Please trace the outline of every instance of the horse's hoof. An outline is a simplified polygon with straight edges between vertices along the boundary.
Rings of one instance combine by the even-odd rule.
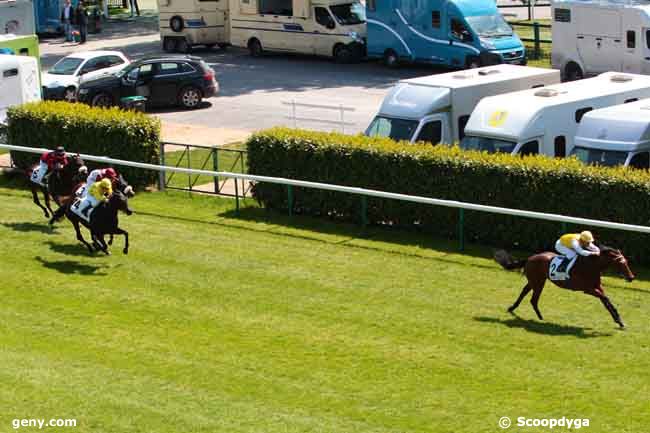
[[[515,308],[516,307],[512,306],[508,308],[507,311],[507,312],[512,314],[515,310]]]
[[[621,330],[622,329],[626,329],[626,327],[624,323],[622,322],[618,322],[618,324]]]
[[[105,255],[109,256],[111,255],[110,251],[106,250],[104,250]]]

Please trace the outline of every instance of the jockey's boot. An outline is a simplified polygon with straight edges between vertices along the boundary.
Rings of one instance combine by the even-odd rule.
[[[564,257],[562,261],[558,267],[556,271],[556,272],[561,273],[567,272],[566,271],[568,266],[571,261],[571,259],[567,257]]]

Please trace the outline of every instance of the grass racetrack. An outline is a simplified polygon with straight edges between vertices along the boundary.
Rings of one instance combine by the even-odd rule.
[[[175,193],[140,194],[130,203],[136,214],[121,217],[122,227],[131,232],[131,253],[124,257],[120,237],[112,247],[113,256],[91,256],[76,242],[70,224],[63,220],[53,233],[25,190],[11,189],[4,180],[0,188],[0,431],[12,431],[12,418],[76,418],[78,427],[52,431],[131,433],[142,432],[376,433],[385,432],[495,433],[499,418],[590,418],[589,433],[647,433],[650,426],[650,337],[648,272],[634,268],[640,279],[629,285],[617,278],[605,278],[605,286],[629,328],[620,332],[598,300],[547,285],[539,306],[547,321],[537,321],[527,299],[519,309],[520,319],[505,312],[524,284],[520,274],[505,272],[489,259],[490,250],[471,246],[466,255],[455,254],[454,245],[420,235],[372,228],[361,236],[358,227],[268,213],[250,203],[236,218],[232,200]],[[513,432],[568,432],[568,428],[511,428]]]

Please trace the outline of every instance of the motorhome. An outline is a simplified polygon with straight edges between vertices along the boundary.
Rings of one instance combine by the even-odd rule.
[[[577,129],[584,115],[592,110],[650,97],[650,76],[610,72],[591,78],[549,86],[544,88],[527,90],[488,97],[481,100],[473,112],[465,128],[465,136],[461,142],[461,148],[491,152],[500,152],[525,155],[538,153],[553,157],[564,157],[572,151]]]
[[[560,72],[555,70],[503,64],[464,71],[460,71],[403,80],[391,89],[385,98],[378,113],[366,131],[366,135],[390,137],[395,140],[422,141],[433,144],[444,143],[449,144],[458,142],[464,135],[464,127],[475,107],[482,98],[503,93],[560,83]]]
[[[248,48],[252,56],[259,56],[265,51],[274,51],[317,55],[331,57],[340,62],[349,62],[360,60],[365,54],[365,39],[366,35],[365,8],[358,0],[230,0],[230,36],[232,45]]]
[[[573,80],[609,71],[617,71],[631,73],[650,74],[650,31],[650,2],[634,0],[559,0],[552,2],[552,38],[553,42],[551,59],[553,68],[561,70],[565,80]]]
[[[34,0],[34,6],[36,30],[36,34],[59,34],[63,32],[63,25],[60,19],[62,10],[65,4],[65,0]],[[76,7],[77,0],[73,0],[72,5]]]
[[[225,47],[229,42],[228,7],[228,0],[215,0],[211,1],[195,0],[158,0],[159,18],[159,26],[163,51],[187,53],[193,46],[202,45],[210,48],[216,46]]]
[[[387,66],[394,66],[401,61],[420,62],[457,68],[485,66],[499,63],[526,64],[525,49],[521,41],[504,19],[497,8],[494,0],[432,0],[428,1],[410,0],[367,0],[368,41],[367,52],[369,57],[383,58]]]
[[[635,102],[599,109],[585,114],[578,128],[575,138],[575,146],[572,152],[578,159],[588,164],[611,166],[621,165],[644,169],[650,169],[650,100],[640,100]]]
[[[0,0],[0,34],[31,35],[36,33],[34,13],[34,5],[32,0]]]
[[[5,123],[6,115],[6,111],[9,107],[29,102],[39,101],[41,97],[40,75],[37,61],[32,57],[9,55],[0,55],[0,123]]]

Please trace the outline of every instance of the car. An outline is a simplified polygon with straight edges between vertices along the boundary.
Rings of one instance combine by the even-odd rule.
[[[190,56],[176,56],[172,55],[143,58],[130,64],[117,73],[82,83],[77,94],[78,101],[94,106],[106,107],[113,106],[120,106],[123,98],[138,96],[146,97],[146,108],[179,105],[187,109],[194,109],[200,106],[203,99],[218,94],[219,86],[215,79],[215,72],[200,57]]]
[[[119,51],[87,51],[73,54],[60,60],[49,70],[42,74],[43,99],[61,99],[72,102],[76,99],[78,87],[81,82],[97,78],[102,75],[118,72],[131,62],[129,58]]]

